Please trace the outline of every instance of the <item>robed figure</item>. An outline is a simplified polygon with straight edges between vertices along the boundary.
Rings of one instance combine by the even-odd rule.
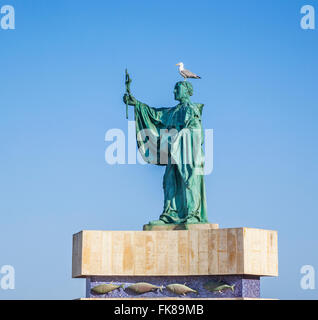
[[[130,93],[124,94],[124,102],[134,107],[135,112],[136,132],[137,144],[142,157],[148,164],[162,165],[166,166],[163,182],[164,196],[164,205],[162,213],[159,218],[159,220],[151,221],[150,225],[179,224],[187,224],[208,223],[207,216],[205,187],[204,180],[204,157],[202,145],[204,138],[201,122],[203,104],[194,103],[189,99],[193,94],[193,88],[190,82],[186,81],[181,81],[175,84],[174,93],[175,100],[179,101],[177,106],[169,108],[153,108],[137,100]]]

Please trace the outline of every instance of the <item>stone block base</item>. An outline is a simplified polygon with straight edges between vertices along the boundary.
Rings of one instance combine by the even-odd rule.
[[[246,228],[231,228],[226,229],[183,230],[169,231],[83,231],[73,236],[73,277],[108,276],[158,276],[235,275],[277,276],[278,272],[277,231]]]

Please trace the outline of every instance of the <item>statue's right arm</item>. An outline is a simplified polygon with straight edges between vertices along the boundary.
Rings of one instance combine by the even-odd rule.
[[[137,101],[132,95],[125,93],[123,97],[123,99],[124,103],[132,106],[136,106],[137,102]]]
[[[140,111],[142,115],[147,115],[147,119],[152,119],[153,123],[161,127],[164,126],[163,121],[163,116],[173,108],[153,108],[142,102],[136,99],[130,94],[126,93],[123,98],[124,103],[135,107],[137,106],[136,110],[138,110],[138,114]]]
[[[167,110],[171,108],[153,108],[142,102],[138,100],[130,94],[125,93],[123,97],[123,101],[126,105],[126,103],[131,106],[136,106],[138,101],[140,106],[145,107],[147,107],[154,111],[156,111]]]

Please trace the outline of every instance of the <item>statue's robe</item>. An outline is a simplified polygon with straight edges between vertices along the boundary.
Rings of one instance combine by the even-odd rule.
[[[199,104],[188,102],[180,103],[176,107],[168,108],[153,108],[138,101],[135,107],[136,134],[139,151],[146,162],[150,164],[161,165],[165,165],[166,168],[163,180],[164,198],[164,207],[160,219],[166,223],[207,223],[206,200],[204,179],[203,175],[204,165],[204,157],[202,145],[204,140],[201,119],[203,104]]]

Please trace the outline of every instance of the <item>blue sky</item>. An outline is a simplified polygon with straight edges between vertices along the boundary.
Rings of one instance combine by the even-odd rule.
[[[85,280],[71,278],[72,234],[84,229],[121,230],[141,230],[143,224],[159,216],[163,205],[162,179],[164,167],[136,165],[108,165],[103,158],[108,143],[103,140],[108,129],[118,128],[127,133],[127,123],[122,96],[124,92],[124,70],[127,66],[133,81],[130,89],[138,99],[154,107],[174,106],[173,85],[180,80],[175,64],[180,61],[203,78],[194,82],[193,101],[204,103],[203,126],[214,130],[214,171],[205,178],[206,182],[209,220],[223,227],[251,227],[277,230],[279,241],[279,277],[262,279],[262,296],[284,299],[318,299],[318,290],[304,290],[300,288],[300,266],[310,264],[318,270],[317,199],[318,177],[317,125],[318,111],[318,31],[300,29],[300,7],[309,4],[314,5],[318,13],[318,1],[305,0],[151,1],[0,0],[0,5],[12,4],[16,11],[16,30],[0,30],[0,141],[1,145],[0,160],[0,265],[13,265],[16,272],[15,290],[0,290],[0,299],[73,299],[84,295]]]

